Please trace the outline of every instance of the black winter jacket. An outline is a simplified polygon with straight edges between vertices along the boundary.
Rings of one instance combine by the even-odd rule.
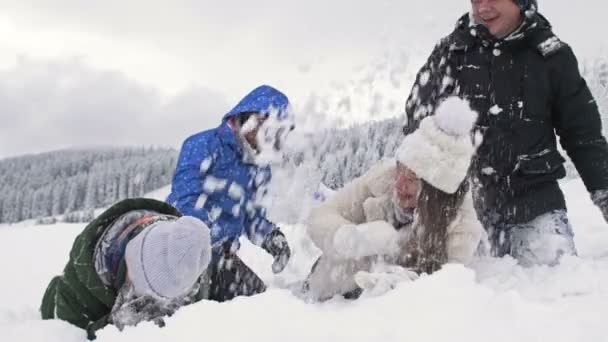
[[[470,101],[471,107],[480,114],[475,130],[484,137],[471,168],[476,190],[474,194],[477,211],[486,228],[499,223],[523,223],[552,210],[565,209],[564,197],[556,181],[565,176],[564,159],[557,150],[556,136],[575,165],[589,191],[608,189],[608,146],[601,132],[601,121],[597,106],[578,68],[578,63],[571,48],[554,35],[548,21],[538,13],[526,18],[521,27],[505,39],[494,39],[484,26],[471,24],[468,14],[460,19],[454,32],[439,43],[420,72],[406,105],[408,121],[404,128],[405,135],[414,131],[422,118],[434,114],[435,108],[447,97],[455,95]]]

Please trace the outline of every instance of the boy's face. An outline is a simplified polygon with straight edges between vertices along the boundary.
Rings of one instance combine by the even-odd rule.
[[[487,28],[493,36],[500,39],[505,37],[514,31],[520,24],[522,20],[522,15],[519,6],[512,0],[471,0],[473,15],[477,23],[481,24]]]

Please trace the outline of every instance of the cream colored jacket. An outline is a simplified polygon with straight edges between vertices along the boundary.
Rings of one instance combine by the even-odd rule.
[[[393,203],[392,199],[396,167],[395,159],[390,159],[371,169],[367,173],[351,182],[335,193],[329,200],[312,210],[308,224],[308,233],[313,241],[322,251],[325,257],[331,258],[336,255],[333,241],[337,230],[345,225],[366,223],[377,221],[389,221],[393,216]],[[455,221],[448,227],[447,246],[448,261],[454,263],[461,263],[465,264],[470,262],[482,239],[486,238],[486,234],[477,218],[473,207],[472,198],[469,192],[466,196]]]

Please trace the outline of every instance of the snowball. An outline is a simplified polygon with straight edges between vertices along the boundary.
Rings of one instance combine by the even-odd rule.
[[[210,221],[214,222],[218,220],[221,215],[223,211],[220,207],[214,206],[209,213],[209,217]]]
[[[423,86],[427,85],[430,79],[430,73],[429,71],[425,71],[421,73],[420,78],[420,85]]]
[[[436,124],[441,130],[448,134],[456,136],[467,134],[470,132],[478,117],[477,113],[471,109],[468,101],[458,98],[460,97],[453,96],[442,102],[437,109],[434,118]]]
[[[204,181],[203,184],[203,190],[207,193],[212,193],[214,192],[223,190],[226,186],[227,185],[227,181],[226,180],[211,176],[207,176]]]
[[[200,173],[202,174],[206,173],[209,169],[212,163],[212,158],[209,157],[202,161],[200,165]]]
[[[490,167],[486,167],[482,169],[482,174],[485,175],[489,176],[495,174],[496,172],[496,170],[494,168]]]
[[[201,194],[197,200],[195,204],[195,209],[199,210],[203,208],[208,198],[209,197],[205,194]]]
[[[243,198],[245,194],[245,190],[240,185],[236,183],[232,183],[229,188],[228,193],[231,198],[235,200],[239,201]]]
[[[498,115],[503,112],[503,110],[500,106],[496,105],[495,105],[491,108],[490,109],[490,114],[494,115]]]

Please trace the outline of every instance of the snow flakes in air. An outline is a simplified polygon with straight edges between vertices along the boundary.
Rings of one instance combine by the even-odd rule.
[[[211,232],[212,236],[220,236],[220,235],[222,232],[222,230],[220,226],[216,224],[214,224],[211,228]]]
[[[204,181],[203,184],[203,190],[207,193],[211,193],[219,191],[221,191],[226,187],[227,183],[228,182],[224,179],[217,178],[212,176],[207,176]]]
[[[238,184],[233,182],[230,186],[228,192],[229,196],[233,199],[239,201],[243,198],[245,194],[245,190]]]
[[[489,110],[490,114],[494,115],[498,115],[503,112],[503,110],[500,106],[496,105],[495,105]]]
[[[266,176],[264,172],[257,172],[255,178],[255,185],[258,186],[262,185],[266,180]]]
[[[420,85],[423,86],[427,85],[430,79],[430,73],[428,70],[423,72],[420,75]]]
[[[485,175],[489,176],[495,174],[496,172],[496,170],[494,168],[490,167],[486,167],[482,169],[482,174]]]
[[[446,91],[449,87],[453,85],[455,81],[454,80],[453,78],[449,76],[445,76],[442,80],[442,86],[441,91],[442,93]]]
[[[232,215],[235,217],[239,217],[240,215],[241,210],[241,206],[239,204],[235,204],[237,205],[234,205],[231,211]]]
[[[438,127],[445,132],[457,136],[467,134],[470,130],[477,118],[477,113],[470,108],[469,102],[456,96],[452,96],[441,103],[437,109],[434,119]]]
[[[204,206],[208,198],[207,194],[204,194],[204,193],[200,195],[195,204],[194,208],[198,210],[202,209]]]
[[[209,215],[209,219],[213,222],[217,221],[221,215],[223,210],[219,207],[215,206],[210,210]]]
[[[202,161],[200,165],[200,173],[202,174],[206,173],[209,169],[212,163],[212,158],[210,157]]]
[[[502,53],[503,52],[499,49],[493,49],[493,52],[494,56],[498,56],[497,57],[501,55]]]

